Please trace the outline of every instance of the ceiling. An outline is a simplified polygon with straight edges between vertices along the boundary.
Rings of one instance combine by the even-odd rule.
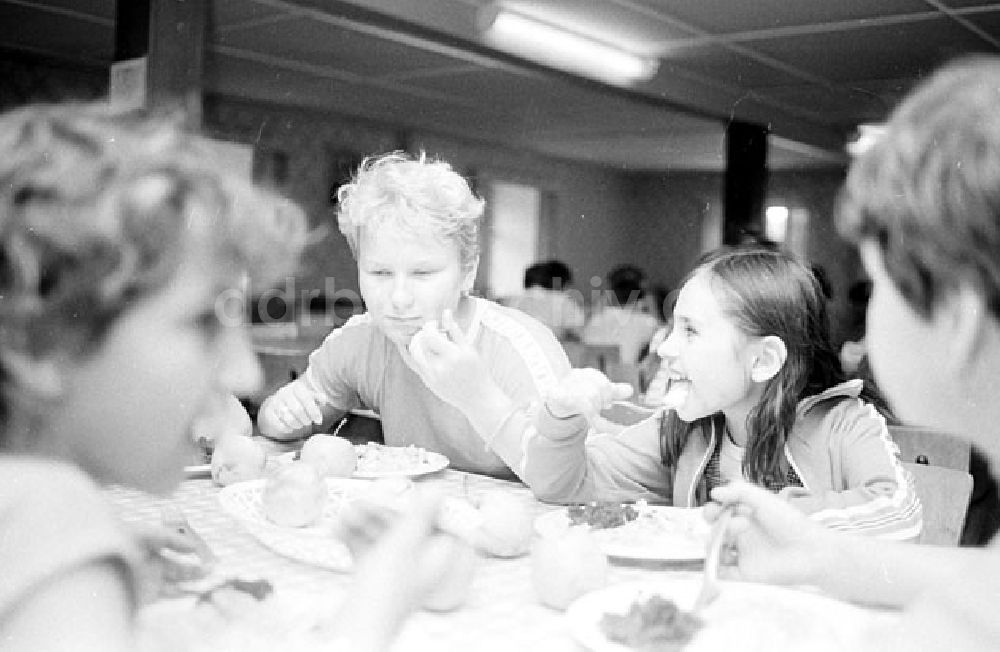
[[[1000,51],[1000,3],[955,0],[505,0],[522,11],[660,61],[655,77],[627,88],[579,78],[489,48],[477,28],[477,17],[488,0],[213,0],[206,61],[205,91],[262,101],[288,103],[492,142],[563,158],[634,170],[720,170],[725,166],[724,129],[731,118],[767,125],[771,132],[768,164],[773,169],[843,165],[845,144],[859,123],[881,120],[905,90],[940,63],[962,53]],[[109,65],[114,55],[114,0],[0,0],[0,51],[23,52],[99,66]]]

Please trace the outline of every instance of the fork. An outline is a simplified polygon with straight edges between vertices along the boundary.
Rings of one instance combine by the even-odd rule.
[[[718,572],[721,559],[721,552],[725,537],[728,524],[735,511],[735,504],[727,504],[722,510],[712,528],[709,540],[701,587],[691,612],[697,613],[713,602],[720,592],[718,577]]]

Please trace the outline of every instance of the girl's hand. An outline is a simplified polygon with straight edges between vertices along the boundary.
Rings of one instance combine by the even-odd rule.
[[[493,379],[478,353],[461,330],[450,310],[444,310],[439,328],[437,322],[430,322],[412,338],[408,349],[401,349],[404,358],[436,395],[444,401],[455,406],[463,406],[475,392],[493,383]]]
[[[783,584],[798,584],[809,583],[822,572],[821,560],[828,546],[837,546],[830,531],[810,520],[785,500],[763,489],[744,482],[735,482],[712,490],[713,502],[704,507],[706,520],[715,521],[725,504],[734,504],[738,507],[728,529],[731,549],[735,551],[735,564],[722,569],[722,575],[744,580]]]
[[[574,368],[554,387],[546,394],[545,403],[550,413],[557,418],[566,418],[580,414],[584,416],[592,423],[598,420],[601,412],[611,407],[614,401],[628,398],[634,389],[628,383],[613,383],[601,372],[592,368]]]
[[[325,418],[323,407],[330,404],[324,396],[309,389],[296,380],[282,387],[273,395],[264,401],[258,416],[258,425],[263,435],[274,437],[279,437],[290,434],[322,424]]]

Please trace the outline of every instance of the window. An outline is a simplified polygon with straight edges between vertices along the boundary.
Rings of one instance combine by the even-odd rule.
[[[781,244],[783,248],[799,256],[805,256],[807,247],[809,223],[809,211],[804,208],[790,208],[784,205],[771,205],[766,208],[765,215],[765,235],[767,239]]]
[[[489,295],[496,298],[514,295],[522,291],[524,270],[538,259],[542,201],[541,189],[532,186],[507,182],[496,181],[491,183],[489,196],[490,220],[486,245],[488,266],[486,281]]]

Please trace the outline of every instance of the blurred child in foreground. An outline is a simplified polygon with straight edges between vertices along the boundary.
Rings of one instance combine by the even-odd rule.
[[[135,647],[134,625],[143,563],[143,547],[113,516],[99,488],[111,482],[153,492],[167,492],[178,484],[192,452],[191,425],[214,396],[255,390],[262,376],[242,323],[242,302],[235,309],[224,300],[248,275],[252,283],[268,283],[291,271],[306,240],[304,215],[289,203],[254,186],[216,161],[209,141],[181,130],[176,119],[117,115],[100,104],[26,106],[0,117],[0,430],[0,639],[5,650],[123,650]],[[357,649],[383,649],[412,605],[420,587],[399,586],[406,573],[387,581],[377,568],[374,577],[359,576],[359,596],[384,601],[385,610],[363,610],[344,619],[340,633]],[[382,540],[375,556],[396,571],[419,560],[434,543],[427,511],[412,516]]]
[[[995,469],[1000,462],[1000,401],[1000,200],[1000,58],[960,60],[937,71],[904,100],[891,116],[883,137],[851,165],[838,214],[840,231],[856,242],[873,285],[867,320],[867,349],[874,375],[902,421],[934,427],[968,438],[983,449]],[[749,485],[718,488],[712,498],[737,505],[739,516],[729,524],[738,555],[734,574],[742,578],[792,584],[808,583],[850,600],[905,607],[901,623],[884,641],[872,633],[871,649],[930,650],[1000,650],[1000,622],[995,615],[1000,599],[1000,555],[995,542],[985,549],[903,545],[846,536],[813,526],[781,502]]]

